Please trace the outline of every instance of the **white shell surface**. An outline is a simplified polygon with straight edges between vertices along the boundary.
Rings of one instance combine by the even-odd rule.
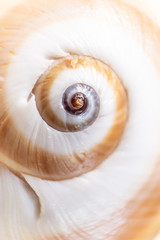
[[[114,233],[123,221],[123,214],[118,216],[128,201],[134,197],[152,173],[158,160],[160,152],[160,136],[156,133],[160,131],[160,111],[159,107],[160,97],[160,87],[159,72],[153,60],[154,56],[154,44],[150,38],[147,43],[139,27],[130,26],[127,19],[121,24],[109,3],[107,6],[109,9],[106,16],[103,4],[99,4],[88,16],[88,10],[80,9],[75,14],[75,21],[68,20],[66,28],[65,22],[53,23],[44,27],[29,37],[20,47],[10,63],[6,80],[6,90],[8,111],[12,116],[17,127],[29,138],[36,127],[36,134],[32,136],[38,145],[50,151],[69,153],[90,147],[98,141],[108,129],[106,122],[108,116],[103,117],[103,122],[96,123],[83,133],[65,134],[54,132],[40,120],[36,109],[34,96],[29,103],[26,100],[37,79],[54,61],[57,56],[69,56],[72,51],[79,54],[92,56],[101,60],[110,65],[122,80],[128,92],[129,100],[129,117],[123,137],[117,149],[103,164],[93,171],[77,178],[58,182],[47,181],[28,176],[24,176],[27,181],[38,196],[42,205],[42,211],[38,222],[37,217],[35,197],[25,188],[20,180],[5,168],[1,166],[0,185],[0,196],[4,196],[7,202],[0,199],[2,216],[11,215],[4,223],[0,217],[0,231],[4,239],[22,240],[33,235],[43,239],[47,236],[65,234],[70,240],[81,239],[103,239],[103,235],[110,232]],[[12,221],[22,225],[23,233],[17,227],[9,232],[5,231],[6,227],[12,230]],[[95,229],[91,226],[98,224],[103,218],[107,223],[107,227],[102,225]],[[82,229],[79,238],[73,234],[78,228]],[[109,107],[114,110],[114,101],[111,101]],[[34,115],[34,124],[28,120]],[[77,139],[81,139],[81,146],[76,143]],[[52,144],[52,138],[56,138],[55,145]],[[111,221],[113,214],[117,216],[115,220]],[[109,123],[114,117],[111,113]],[[113,96],[110,91],[107,96]],[[14,212],[17,207],[18,215]],[[84,235],[86,230],[89,236]],[[102,86],[104,83],[104,79],[102,79]],[[8,186],[8,191],[4,186]]]

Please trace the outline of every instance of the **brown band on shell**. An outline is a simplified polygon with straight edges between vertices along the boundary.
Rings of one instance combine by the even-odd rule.
[[[115,83],[119,81],[119,79],[118,78],[109,67],[100,61],[97,60],[93,58],[87,57],[78,57],[77,56],[67,59],[63,59],[60,63],[56,65],[48,72],[46,76],[44,76],[44,80],[40,79],[40,84],[36,84],[34,88],[34,91],[37,107],[41,116],[46,123],[50,126],[54,128],[55,128],[55,126],[61,130],[66,129],[66,123],[65,123],[59,119],[56,113],[52,108],[50,104],[50,100],[49,98],[50,94],[50,90],[53,85],[54,88],[54,82],[62,72],[68,69],[77,69],[80,67],[87,68],[93,68],[107,80],[111,88],[113,88],[114,94],[115,92],[116,103],[118,110],[123,112],[122,115],[124,114],[123,118],[125,118],[120,122],[126,121],[127,116],[127,100],[126,93],[123,89],[123,84],[121,88],[121,83]],[[76,126],[68,123],[67,125],[67,129],[71,131],[75,131],[76,130]],[[124,106],[123,106],[119,109],[118,105],[118,101],[123,101],[124,99]],[[119,124],[122,129],[123,132],[124,124]],[[116,142],[119,142],[120,135],[118,139],[114,138]]]
[[[114,123],[110,131],[102,142],[86,153],[76,154],[76,153],[71,156],[61,156],[53,155],[33,145],[31,141],[28,140],[20,134],[8,113],[3,107],[6,106],[5,99],[5,93],[1,94],[1,114],[0,147],[2,156],[1,161],[9,167],[15,168],[22,172],[43,178],[55,180],[59,180],[72,177],[77,175],[82,174],[81,169],[85,172],[95,168],[97,166],[110,154],[117,145],[119,141],[114,141],[114,139],[120,139],[127,119],[127,115],[126,104],[127,100],[124,88],[122,86],[119,81],[117,86],[113,87],[119,89],[119,94],[116,98],[118,103],[116,112],[117,112]],[[13,17],[8,18],[8,16],[1,19],[0,26],[5,27],[9,30],[1,31],[0,45],[3,47],[0,49],[1,59],[1,63],[0,73],[4,78],[7,72],[7,68],[10,61],[10,51],[15,52],[23,40],[33,31],[43,25],[51,22],[51,18],[47,18],[47,12],[48,6],[54,10],[56,5],[51,1],[45,10],[43,7],[43,15],[42,12],[33,11],[33,9],[21,5],[15,8],[9,15]],[[12,44],[7,49],[5,46],[10,40],[11,38],[14,39]],[[68,60],[66,61],[70,68],[72,63],[72,69],[76,64],[73,60],[70,64]],[[19,35],[10,29],[15,29],[15,25],[19,30]],[[138,11],[137,14],[137,18],[140,22],[141,18]],[[9,149],[11,145],[17,151]],[[28,24],[28,19],[29,15],[31,24]],[[42,1],[38,8],[42,8],[41,7]],[[132,12],[132,9],[128,8],[127,9]],[[38,20],[44,15],[45,17]],[[31,6],[34,2],[30,2]],[[38,162],[34,162],[36,158]],[[68,163],[72,162],[72,166]],[[152,26],[151,21],[149,26]],[[60,160],[65,159],[65,162]],[[58,16],[54,19],[57,20]],[[120,95],[123,95],[122,99]]]
[[[80,58],[66,59],[51,69],[40,86],[40,98],[41,108],[40,113],[44,114],[43,119],[52,123],[59,124],[59,126],[63,127],[63,123],[57,118],[50,106],[48,97],[50,88],[54,81],[62,71],[68,68],[72,68],[75,69],[81,66],[86,67],[93,67],[101,74],[103,74],[110,85],[113,89],[116,101],[116,109],[114,122],[110,130],[101,142],[92,148],[85,152],[77,153],[73,153],[72,155],[52,154],[41,149],[28,140],[18,132],[18,129],[11,128],[12,123],[8,123],[9,119],[7,116],[6,121],[3,125],[0,134],[7,137],[5,141],[3,136],[3,143],[0,137],[0,145],[4,152],[7,146],[14,146],[10,151],[5,153],[12,161],[19,164],[19,166],[23,165],[23,173],[29,174],[47,179],[58,180],[66,179],[78,176],[94,169],[110,155],[119,143],[127,120],[127,95],[122,83],[118,78],[106,65],[99,61],[88,57],[84,58]],[[75,126],[70,125],[70,129]],[[37,94],[35,89],[35,95]],[[17,140],[17,134],[19,135]]]
[[[56,117],[56,115],[51,114],[52,110],[49,105],[47,97],[51,85],[60,72],[66,68],[77,68],[81,65],[85,67],[94,67],[99,72],[105,76],[107,81],[113,89],[116,101],[116,109],[114,122],[110,130],[101,142],[92,148],[85,152],[77,153],[73,153],[72,155],[52,154],[39,148],[30,141],[26,139],[15,129],[11,128],[12,124],[7,116],[3,118],[7,119],[3,123],[0,134],[7,137],[0,138],[0,145],[3,153],[7,146],[13,146],[13,149],[5,153],[11,160],[8,162],[8,166],[11,166],[10,161],[16,163],[16,168],[20,168],[24,173],[47,179],[60,180],[71,178],[85,173],[94,169],[101,163],[111,154],[118,144],[121,138],[127,119],[127,95],[122,83],[118,78],[106,65],[99,61],[85,57],[87,58],[71,59],[66,59],[52,69],[47,76],[42,84],[40,101],[42,102],[42,110],[51,122],[56,120],[56,124],[63,124]],[[17,133],[19,137],[17,138]]]
[[[9,15],[0,20],[1,33],[0,44],[1,48],[0,49],[0,75],[5,78],[7,72],[7,68],[10,62],[11,52],[9,51],[15,52],[24,39],[33,31],[43,25],[51,22],[51,17],[47,18],[47,11],[51,12],[51,11],[55,12],[59,1],[49,1],[47,6],[44,1],[36,0],[38,1],[28,0],[29,7],[26,5],[20,5],[12,10]],[[34,164],[34,156],[30,158],[31,162],[27,162],[29,159],[24,159],[25,154],[34,152],[36,157],[38,155],[38,151],[45,157],[45,153],[39,149],[33,149],[32,143],[27,141],[27,139],[23,136],[16,137],[18,133],[15,126],[15,125],[6,110],[2,109],[2,106],[5,106],[5,95],[1,93],[0,98],[1,105],[0,108],[0,161],[5,164],[10,168],[15,169],[20,172],[26,172],[28,165],[33,164],[28,172],[28,174],[34,175],[34,168],[40,169],[44,167],[44,162],[41,166],[41,162]],[[156,187],[150,192],[150,196],[146,195],[146,199],[142,200],[142,203],[135,210],[135,217],[139,217],[139,213],[142,209],[145,217],[145,212],[143,209],[148,199],[148,211],[153,211],[152,217],[147,219],[144,224],[137,225],[137,229],[127,225],[121,229],[123,233],[121,236],[115,237],[113,234],[105,236],[104,240],[108,237],[113,240],[143,240],[141,239],[150,240],[155,235],[160,227],[159,215],[159,208],[160,196],[158,195],[160,186],[160,178],[156,179]],[[159,40],[155,35],[155,32],[159,32],[159,28],[151,22],[149,18],[145,16],[142,17],[141,13],[137,10],[123,3],[123,1],[116,1],[119,6],[124,10],[124,15],[128,10],[128,13],[124,16],[130,16],[129,21],[133,23],[135,18],[137,21],[137,25],[144,33],[147,39],[154,35],[154,40],[157,51],[160,49]],[[41,177],[45,177],[51,180],[51,176],[47,174],[49,170],[44,169],[45,171]],[[19,151],[19,157],[17,157],[16,153],[10,149],[11,146]],[[150,203],[150,197],[154,195],[155,197],[152,205]],[[128,231],[132,231],[135,230],[135,234],[131,237]],[[6,47],[6,45],[12,38],[13,40],[12,44]],[[48,240],[57,239],[57,235],[50,238],[45,238]],[[151,56],[152,50],[148,49],[147,54]],[[56,15],[55,19],[63,18],[62,14],[60,16]],[[71,1],[71,7],[78,1]],[[159,71],[158,59],[155,63]],[[20,36],[17,35],[17,31],[14,29],[19,29]],[[126,220],[130,222],[130,218],[126,216]],[[15,161],[11,161],[13,156],[15,156]],[[140,192],[135,199],[135,203],[139,196]],[[63,1],[68,5],[70,1]],[[35,9],[35,5],[38,6],[39,10]],[[28,149],[24,148],[28,143]],[[153,178],[152,178],[148,180],[152,182]],[[64,235],[62,239],[67,239]],[[147,186],[144,186],[146,189],[149,183],[148,181]],[[150,232],[145,230],[150,229]],[[23,160],[24,160],[24,168],[23,165]],[[147,22],[149,24],[143,24]],[[104,223],[106,227],[106,222],[104,222]]]

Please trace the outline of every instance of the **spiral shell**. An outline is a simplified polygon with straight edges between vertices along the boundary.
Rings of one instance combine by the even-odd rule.
[[[29,240],[56,240],[106,239],[111,240],[146,240],[153,239],[160,227],[159,220],[159,193],[160,113],[159,109],[160,95],[160,64],[159,60],[160,52],[160,37],[159,26],[147,16],[147,11],[143,14],[133,2],[118,0],[70,0],[66,1],[62,0],[19,0],[3,3],[0,15],[0,147],[0,160],[1,164],[0,173],[0,207],[2,214],[0,218],[0,231],[3,240]],[[4,215],[8,217],[3,223]]]
[[[30,46],[25,47],[31,54],[25,53],[23,49],[23,44],[20,44],[20,51],[18,55],[10,56],[15,49],[6,53],[6,59],[11,58],[11,62],[8,73],[2,87],[1,104],[2,126],[0,134],[0,143],[1,153],[6,157],[3,157],[5,164],[12,169],[17,171],[47,179],[56,180],[60,180],[78,176],[95,168],[111,154],[119,142],[127,119],[127,97],[125,89],[122,83],[110,67],[95,58],[79,56],[74,56],[70,53],[65,53],[66,57],[56,57],[60,50],[55,48],[56,40],[52,39],[48,47],[41,56],[37,57],[43,47],[37,44],[37,49],[31,50],[36,40],[43,44],[48,38],[44,39],[45,34],[40,33],[34,37],[33,34],[25,44]],[[87,100],[89,105],[85,115],[83,114],[73,116],[65,111],[62,105],[63,94],[68,87],[75,83],[80,84],[87,84],[98,92],[97,97],[100,101],[100,107],[96,105],[90,92],[88,93]],[[28,75],[24,76],[24,69],[32,67],[36,64],[35,70],[31,69]],[[21,57],[21,50],[24,58],[29,58],[25,61],[19,62]],[[51,53],[47,56],[49,49],[54,49],[58,53]],[[87,130],[76,134],[72,132],[86,129]],[[5,50],[8,43],[7,38],[4,43]],[[12,39],[14,34],[11,32],[9,37]],[[90,140],[96,135],[94,143]],[[88,144],[85,136],[88,136]],[[42,40],[38,35],[42,35]],[[50,37],[54,36],[53,32]],[[97,107],[99,109],[94,112]],[[45,28],[41,31],[46,31]],[[64,134],[66,132],[71,134]]]

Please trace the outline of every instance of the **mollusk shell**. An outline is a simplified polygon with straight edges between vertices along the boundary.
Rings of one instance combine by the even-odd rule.
[[[2,4],[0,23],[0,150],[0,160],[2,164],[0,170],[0,206],[1,210],[0,225],[0,232],[3,240],[54,239],[78,240],[83,239],[145,240],[153,239],[160,227],[159,200],[159,183],[160,115],[159,107],[160,97],[160,63],[159,28],[154,21],[131,4],[116,0],[99,0],[84,1],[26,0]],[[75,132],[63,132],[54,129],[55,123],[62,126],[60,118],[66,115],[62,105],[62,96],[66,88],[76,83],[84,83],[95,89],[100,99],[100,112],[93,124],[81,131]],[[84,120],[75,118],[75,122]]]

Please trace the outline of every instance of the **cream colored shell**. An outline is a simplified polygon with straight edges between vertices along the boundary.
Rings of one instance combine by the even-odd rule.
[[[5,240],[111,240],[153,240],[160,228],[160,214],[159,210],[160,194],[160,167],[159,163],[160,147],[160,110],[159,106],[160,98],[160,54],[159,3],[155,1],[154,5],[150,5],[150,1],[112,0],[58,0],[23,0],[7,1],[1,0],[0,5],[0,163],[0,239]],[[79,81],[89,85],[95,89],[100,99],[100,112],[95,122],[85,130],[77,132],[62,132],[54,129],[55,124],[64,128],[63,109],[61,105],[61,96],[67,87]],[[80,120],[75,120],[70,129],[74,128],[75,122]]]

